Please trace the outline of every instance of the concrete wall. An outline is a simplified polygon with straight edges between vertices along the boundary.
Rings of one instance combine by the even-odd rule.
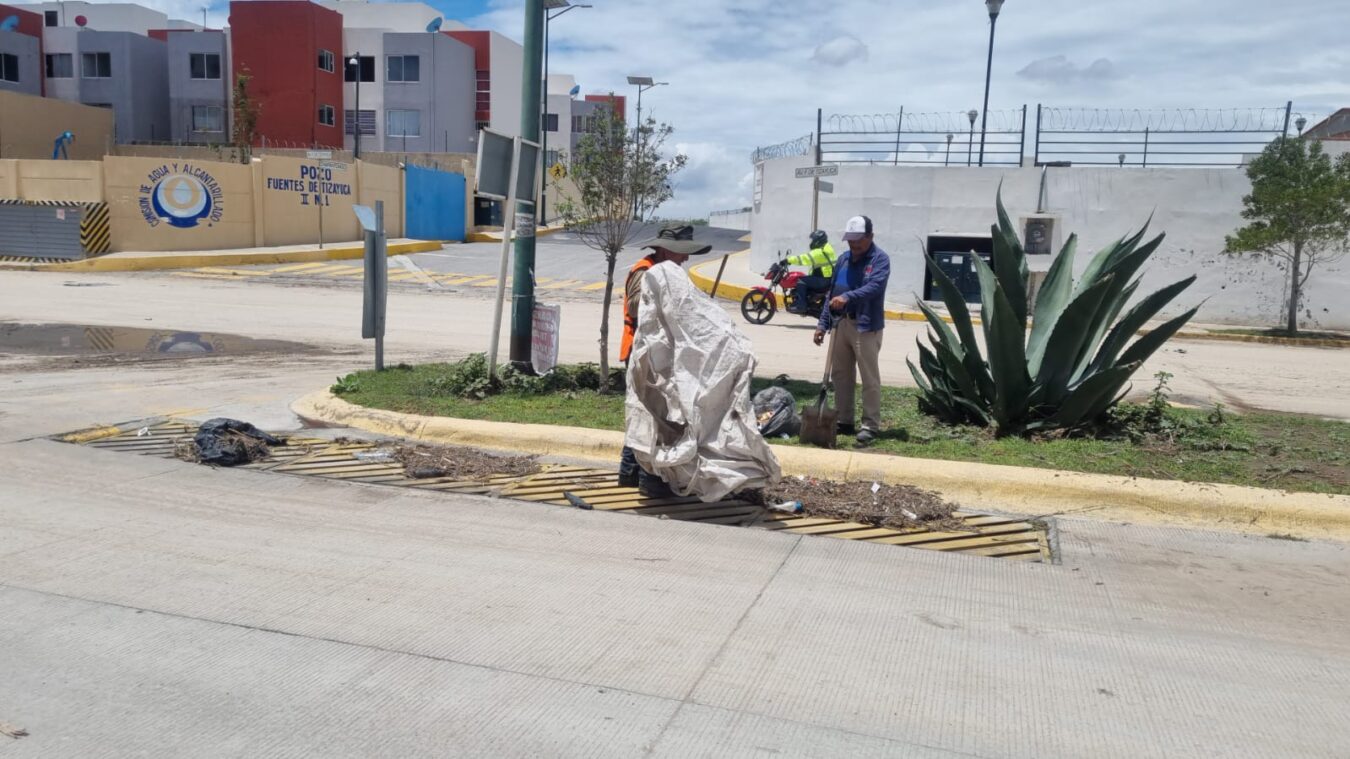
[[[81,78],[79,96],[82,103],[111,105],[115,116],[115,137],[118,142],[168,140],[170,134],[168,69],[165,42],[130,33],[84,31],[78,34],[79,53],[109,53],[111,57],[111,78]],[[81,61],[78,55],[75,60],[76,74],[80,74]]]
[[[44,55],[53,54],[65,54],[71,56],[72,66],[72,76],[67,78],[45,78],[46,96],[76,102],[80,101],[79,57],[78,28],[45,28],[43,36]]]
[[[6,160],[0,160],[0,199],[42,200],[76,202],[99,202],[104,200],[103,166],[101,161]]]
[[[1163,314],[1176,314],[1204,301],[1197,322],[1248,324],[1279,324],[1288,286],[1285,273],[1266,261],[1222,255],[1224,236],[1241,226],[1241,201],[1251,187],[1242,171],[1234,169],[1152,169],[1072,168],[1047,171],[1047,212],[1061,217],[1062,237],[1077,231],[1080,240],[1075,270],[1080,274],[1092,253],[1142,224],[1153,213],[1152,231],[1168,233],[1165,242],[1146,267],[1141,294],[1195,273],[1198,281]],[[847,217],[862,213],[874,219],[878,244],[892,255],[892,270],[887,302],[910,306],[922,291],[925,274],[918,241],[934,234],[987,236],[994,217],[994,195],[1002,181],[1004,201],[1014,219],[1036,211],[1040,169],[844,166],[832,181],[834,193],[820,195],[820,225],[836,242]],[[756,182],[763,181],[752,223],[752,269],[763,270],[779,250],[801,251],[811,226],[811,181],[794,178],[793,169],[810,164],[809,157],[765,161],[757,171]],[[1350,288],[1350,260],[1315,273],[1303,297],[1306,326],[1350,330],[1350,309],[1343,294]]]
[[[155,158],[127,158],[110,156],[104,161],[106,196],[109,207],[113,251],[191,250],[250,247],[255,245],[255,220],[253,198],[254,170],[247,165],[209,162],[185,162]]]
[[[0,78],[0,90],[35,95],[42,94],[43,66],[40,38],[15,31],[0,31],[0,54],[14,56],[18,69],[18,81],[11,81]],[[0,11],[0,20],[5,16]]]
[[[751,211],[719,211],[710,213],[708,218],[710,226],[720,228],[749,231],[751,222]]]
[[[75,132],[76,140],[68,146],[69,157],[73,160],[101,159],[112,143],[113,115],[111,111],[50,98],[0,91],[0,158],[51,159],[54,140],[63,132],[69,130]]]
[[[491,86],[491,128],[508,135],[517,135],[521,133],[521,90],[524,72],[523,49],[519,44],[495,32],[489,32],[490,42]]]
[[[169,100],[171,131],[170,140],[205,143],[229,142],[230,137],[230,110],[229,106],[230,72],[225,34],[218,31],[197,32],[175,31],[167,34],[167,66],[169,82]],[[219,79],[192,79],[190,57],[195,53],[213,54],[220,56],[221,70]],[[221,132],[194,131],[192,115],[194,105],[222,108]]]

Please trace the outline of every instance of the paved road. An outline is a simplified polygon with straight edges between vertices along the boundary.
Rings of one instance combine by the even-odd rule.
[[[79,274],[0,272],[0,320],[44,323],[57,321],[85,325],[144,326],[175,330],[204,330],[291,341],[363,353],[351,363],[365,365],[371,347],[359,338],[361,292],[356,283],[294,283],[283,278],[223,276],[207,279],[158,274]],[[1136,375],[1134,397],[1146,395],[1156,370],[1172,372],[1173,400],[1203,406],[1221,402],[1231,409],[1274,409],[1350,420],[1350,350],[1194,341],[1177,341],[1162,349]],[[469,284],[434,288],[407,286],[390,291],[387,348],[390,362],[455,358],[487,349],[493,289]],[[761,373],[809,379],[818,376],[824,360],[820,350],[810,346],[811,320],[778,318],[762,327],[744,324],[730,303],[725,304],[754,345]],[[563,304],[560,355],[564,362],[598,361],[597,336],[602,313],[597,292],[584,292],[572,298],[559,289],[546,297]],[[892,321],[887,328],[881,362],[883,379],[899,386],[913,382],[904,361],[915,352],[915,339],[923,334],[924,324]],[[619,308],[610,312],[610,355],[615,356],[621,327]],[[507,356],[509,328],[504,328],[499,352]]]
[[[294,424],[285,404],[362,357],[333,354],[334,312],[312,292],[198,281],[190,286],[199,308],[176,310],[184,283],[153,280],[153,287],[63,288],[55,292],[101,294],[98,309],[66,298],[48,309],[123,320],[130,308],[198,330],[229,317],[210,308],[225,293],[236,299],[234,323],[249,333],[258,322],[253,293],[295,295],[292,317],[254,337],[282,332],[313,347],[307,356],[283,352],[159,360],[15,356],[0,358],[0,455],[7,461],[0,527],[0,721],[29,734],[0,744],[5,757],[162,756],[921,756],[946,757],[1337,756],[1350,741],[1350,582],[1347,546],[1057,519],[1061,565],[1034,565],[835,540],[204,467],[52,442],[37,437],[87,424],[177,410],[199,418],[225,413],[280,429]],[[434,317],[417,334],[434,335],[446,320]]]
[[[440,251],[392,257],[390,267],[390,281],[393,288],[459,292],[463,290],[495,293],[499,271],[501,247],[499,243],[448,244]],[[602,297],[606,274],[603,254],[583,244],[575,234],[564,231],[538,239],[536,253],[536,283],[542,298],[596,300]],[[163,275],[187,279],[257,281],[315,286],[359,288],[363,277],[360,260],[338,262],[255,266],[205,267],[168,273]],[[712,244],[714,255],[744,250],[749,245],[741,241],[744,231],[698,227],[695,238]],[[620,284],[628,267],[648,252],[636,247],[659,231],[655,225],[643,225],[633,234],[633,243],[616,258],[615,280]]]

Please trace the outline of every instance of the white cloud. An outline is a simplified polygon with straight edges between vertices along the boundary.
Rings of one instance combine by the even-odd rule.
[[[820,45],[815,49],[812,59],[820,63],[831,66],[842,66],[856,62],[866,62],[868,58],[868,46],[859,39],[851,35],[843,35]]]

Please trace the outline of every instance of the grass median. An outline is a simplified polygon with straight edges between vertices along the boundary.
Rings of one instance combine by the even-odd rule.
[[[1112,424],[1091,435],[996,439],[986,428],[944,425],[917,410],[917,391],[909,388],[883,388],[883,433],[870,449],[875,453],[1164,479],[1223,483],[1299,491],[1350,494],[1350,424],[1297,415],[1268,412],[1235,413],[1221,407],[1193,409],[1167,407],[1164,387],[1155,392],[1151,403],[1119,405]],[[558,425],[613,430],[623,429],[623,395],[579,387],[599,377],[592,367],[567,367],[560,388],[525,378],[508,378],[494,395],[462,363],[395,367],[384,372],[362,371],[340,379],[333,389],[344,399],[358,405],[406,413],[505,422]],[[810,381],[779,380],[803,404],[814,398],[819,386]],[[775,383],[771,378],[756,378],[753,388],[756,392]],[[773,440],[781,444],[798,444],[795,438]]]

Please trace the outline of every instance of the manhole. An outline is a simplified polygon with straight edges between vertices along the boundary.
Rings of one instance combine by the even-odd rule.
[[[713,524],[732,525],[974,555],[1035,561],[1050,561],[1054,558],[1047,525],[1012,516],[959,512],[954,515],[965,523],[965,530],[889,529],[854,522],[781,514],[735,498],[707,504],[693,497],[643,498],[636,489],[617,486],[615,470],[550,464],[538,473],[521,476],[502,475],[472,481],[443,478],[414,479],[407,477],[401,464],[362,457],[380,444],[368,441],[330,440],[296,435],[284,438],[286,445],[273,448],[270,457],[240,468],[344,481],[464,494],[488,495],[569,507],[564,491],[579,497],[595,509]],[[141,425],[127,425],[70,433],[57,439],[102,449],[173,459],[176,444],[191,438],[198,428],[195,423],[171,420]]]

